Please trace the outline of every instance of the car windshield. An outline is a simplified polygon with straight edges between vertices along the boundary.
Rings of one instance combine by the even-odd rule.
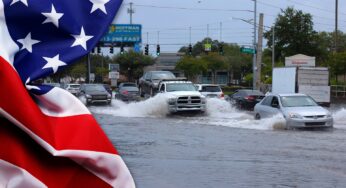
[[[134,83],[125,83],[127,84],[123,84],[122,87],[136,87],[138,86]]]
[[[87,85],[85,88],[86,91],[105,91],[105,88],[101,85]]]
[[[283,96],[279,98],[281,98],[281,102],[283,107],[297,107],[314,106],[318,106],[318,105],[311,97],[305,96]]]
[[[171,79],[175,78],[174,74],[169,72],[157,72],[159,73],[154,73],[153,72],[152,77],[153,81],[155,79]]]
[[[221,88],[218,86],[202,86],[202,90],[200,91],[205,92],[221,92]]]
[[[69,87],[76,89],[80,88],[80,85],[76,84],[72,85],[69,85]]]
[[[167,90],[167,92],[180,91],[196,91],[196,89],[194,85],[189,83],[168,83],[170,84],[166,84],[167,86],[166,92]]]

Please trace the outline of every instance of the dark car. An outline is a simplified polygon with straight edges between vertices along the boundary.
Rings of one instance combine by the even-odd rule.
[[[147,71],[139,80],[139,88],[140,94],[143,98],[146,95],[152,96],[156,94],[154,93],[157,93],[158,87],[159,82],[164,79],[172,79],[176,78],[174,74],[172,72],[168,71]]]
[[[242,89],[243,90],[239,90],[230,96],[230,100],[233,105],[234,105],[239,109],[249,110],[253,110],[255,105],[262,100],[265,96],[262,92],[258,90],[254,90]]]
[[[115,98],[124,101],[138,101],[140,100],[140,96],[138,87],[136,83],[126,82],[128,83],[121,83],[118,87],[117,94],[116,92]]]
[[[85,100],[86,105],[88,105],[96,103],[102,103],[111,104],[111,96],[102,84],[82,84],[80,89],[79,96],[80,98],[84,98]]]
[[[107,84],[103,84],[104,87],[111,96],[112,94],[112,90],[111,86]]]

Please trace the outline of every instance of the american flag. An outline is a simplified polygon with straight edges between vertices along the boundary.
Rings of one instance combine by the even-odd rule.
[[[0,187],[135,187],[132,177],[125,164],[88,109],[74,96],[63,89],[44,85],[34,85],[33,82],[53,74],[67,66],[90,51],[108,28],[121,4],[122,0],[0,0],[0,125]]]

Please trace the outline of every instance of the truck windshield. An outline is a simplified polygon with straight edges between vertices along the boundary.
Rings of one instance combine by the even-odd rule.
[[[170,84],[166,84],[167,88],[166,90],[167,92],[180,91],[196,91],[196,89],[194,85],[193,84],[185,83],[168,83]]]
[[[281,102],[283,107],[296,107],[313,106],[318,106],[318,105],[311,97],[305,96],[285,96],[281,97]]]

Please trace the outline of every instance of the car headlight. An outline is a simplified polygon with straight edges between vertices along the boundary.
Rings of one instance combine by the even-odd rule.
[[[301,119],[304,118],[300,115],[296,113],[289,113],[288,116],[289,118],[294,119]]]
[[[176,98],[169,98],[168,100],[168,104],[172,105],[175,104],[176,100]]]
[[[85,97],[88,98],[92,98],[92,96],[88,94],[86,94]]]
[[[328,118],[332,118],[332,114],[328,112],[326,116]]]
[[[108,93],[107,98],[111,98],[112,97],[110,93],[109,95]]]

